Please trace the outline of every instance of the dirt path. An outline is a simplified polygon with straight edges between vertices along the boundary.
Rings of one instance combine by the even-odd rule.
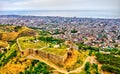
[[[73,53],[72,56],[67,57],[67,59],[64,63],[65,68],[66,67],[70,67],[75,64],[75,63],[77,60],[78,55],[76,50],[72,50],[74,51],[71,53]]]
[[[65,74],[73,73],[77,73],[81,72],[84,67],[86,63],[87,62],[94,59],[93,58],[93,57],[88,56],[81,67],[78,68],[69,72],[67,72],[67,70],[63,68],[61,68],[57,66],[51,62],[50,62],[47,60],[41,58],[41,57],[31,55],[26,58],[39,60],[42,62],[43,62],[57,70],[57,71],[62,73]]]
[[[30,55],[26,58],[33,59],[40,60],[40,61],[45,63],[51,67],[55,69],[59,72],[65,74],[69,74],[66,69],[56,66],[54,63],[48,61],[48,60],[40,58],[42,57],[31,55]]]
[[[69,72],[70,73],[76,73],[81,72],[84,67],[87,61],[88,62],[90,60],[90,56],[88,56],[81,67],[78,68]]]
[[[38,50],[42,50],[48,48],[50,46],[46,46],[41,48]]]
[[[90,56],[87,57],[82,66],[76,69],[69,72],[67,72],[67,70],[63,68],[59,67],[53,63],[48,61],[48,60],[40,58],[42,57],[32,55],[30,55],[27,57],[25,58],[32,59],[40,60],[40,61],[45,63],[59,72],[64,74],[75,73],[81,72],[84,67],[86,63],[86,62],[90,61],[91,56],[90,58]]]
[[[69,74],[66,69],[62,68],[61,68],[57,66],[51,62],[50,62],[47,60],[40,58],[42,57],[31,55],[30,55],[25,58],[32,59],[40,60],[40,61],[45,63],[55,69],[59,72],[66,74]],[[24,51],[21,49],[21,47],[19,43],[18,38],[17,40],[17,44],[20,51]],[[42,48],[41,49],[41,50],[49,47],[47,46]]]
[[[17,44],[20,51],[25,51],[23,50],[22,49],[18,40],[17,38]],[[46,46],[41,48],[38,50],[42,50],[48,48],[50,46]]]
[[[42,57],[36,56],[31,55],[26,58],[33,59],[40,60],[40,61],[45,63],[51,67],[52,67],[58,71],[59,72],[66,74],[72,73],[76,73],[81,72],[84,67],[86,63],[86,62],[90,61],[91,56],[90,58],[90,56],[87,57],[82,66],[76,69],[69,72],[67,72],[67,70],[63,68],[61,68],[57,66],[51,62],[50,62],[47,60],[40,58]]]
[[[93,57],[88,56],[81,67],[78,68],[69,72],[67,72],[67,70],[63,68],[59,67],[53,63],[49,61],[38,56],[32,55],[32,54],[27,57],[25,58],[31,59],[35,59],[40,60],[40,61],[45,63],[51,67],[55,69],[59,72],[64,74],[75,73],[81,72],[84,67],[86,63],[87,62],[91,60],[93,61],[94,60]],[[20,51],[24,51],[21,49],[21,47],[19,43],[17,38],[17,44]],[[41,48],[42,49],[47,48],[49,46]]]

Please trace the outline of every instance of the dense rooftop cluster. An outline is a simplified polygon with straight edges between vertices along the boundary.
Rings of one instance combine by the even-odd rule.
[[[120,20],[118,19],[102,19],[84,18],[68,17],[61,17],[39,16],[26,16],[10,15],[1,15],[0,18],[0,24],[10,24],[22,26],[25,26],[38,28],[49,31],[52,35],[54,37],[69,40],[73,41],[77,43],[83,43],[91,46],[95,46],[104,48],[111,47],[109,48],[119,47],[120,45]]]

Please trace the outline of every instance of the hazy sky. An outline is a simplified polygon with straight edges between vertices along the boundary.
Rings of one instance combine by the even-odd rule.
[[[78,17],[95,17],[102,18],[100,17],[107,18],[117,18],[119,17],[120,19],[120,0],[0,0],[0,15],[9,15],[13,14],[20,15],[27,15],[44,16],[62,16],[75,17],[73,16]],[[40,11],[28,11],[30,10],[42,10]],[[44,10],[49,10],[47,11],[42,11]],[[65,10],[63,11],[61,11],[61,10]],[[51,10],[53,11],[48,11]],[[59,12],[58,10],[59,10],[60,10]]]
[[[119,12],[120,8],[120,0],[0,0],[0,10],[118,10]]]

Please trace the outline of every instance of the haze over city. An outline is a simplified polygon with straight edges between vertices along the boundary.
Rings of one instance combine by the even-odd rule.
[[[20,1],[16,0],[0,0],[0,14],[3,15],[9,15],[13,14],[18,15],[27,15],[44,16],[56,16],[73,17],[91,17],[95,18],[94,17],[100,18],[104,17],[102,18],[119,18],[120,14],[119,15],[120,10],[119,5],[120,5],[120,1],[118,0],[59,0],[61,1],[55,0],[18,0]]]

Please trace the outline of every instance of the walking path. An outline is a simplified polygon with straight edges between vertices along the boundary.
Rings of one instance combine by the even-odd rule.
[[[32,55],[30,55],[26,58],[33,59],[40,60],[40,61],[45,63],[51,67],[55,69],[59,72],[66,74],[69,74],[66,69],[62,68],[63,67],[58,67],[58,66],[51,62],[46,59],[44,59],[38,56]]]
[[[63,68],[61,68],[57,66],[53,63],[48,61],[49,60],[42,59],[41,57],[37,56],[29,55],[31,56],[29,56],[26,58],[33,59],[40,60],[40,61],[45,63],[51,67],[55,69],[59,72],[66,74],[73,73],[77,73],[81,72],[84,67],[86,63],[86,62],[90,61],[91,56],[90,58],[90,56],[87,57],[82,66],[76,69],[69,72],[67,72],[67,70]]]
[[[84,67],[87,61],[88,62],[90,60],[90,56],[88,56],[81,67],[78,68],[69,72],[70,73],[76,73],[81,72]]]
[[[17,40],[16,39],[18,47],[20,51],[24,51],[21,49],[20,43],[19,45],[18,37]]]
[[[32,55],[30,55],[25,58],[34,59],[40,60],[40,61],[45,63],[51,67],[55,69],[59,72],[66,74],[72,73],[76,73],[81,72],[84,67],[86,63],[87,62],[91,60],[89,59],[93,60],[92,57],[88,56],[81,67],[78,68],[69,72],[67,72],[67,70],[63,68],[59,67],[53,63],[49,61],[46,59],[44,59],[38,56],[34,55],[30,54]],[[23,51],[20,46],[19,41],[18,43],[18,38],[17,40],[17,44],[20,51]],[[47,48],[49,46],[41,48],[42,49]]]
[[[23,50],[22,49],[18,40],[17,38],[17,44],[20,51],[25,51]],[[42,50],[48,48],[50,46],[46,46],[41,48],[38,50]]]

